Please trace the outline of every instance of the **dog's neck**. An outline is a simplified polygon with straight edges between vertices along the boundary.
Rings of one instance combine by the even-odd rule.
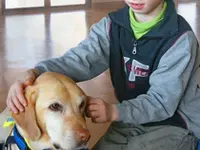
[[[47,135],[43,135],[38,141],[32,141],[28,139],[27,139],[30,146],[32,150],[39,150],[48,149],[52,149],[52,146],[48,139],[49,139]],[[16,124],[17,129],[19,133],[22,137],[26,137],[26,135],[22,129],[18,126]]]

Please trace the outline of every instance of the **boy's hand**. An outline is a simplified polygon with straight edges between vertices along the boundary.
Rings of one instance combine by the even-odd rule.
[[[24,96],[24,90],[28,85],[32,85],[35,80],[36,79],[38,75],[38,71],[35,69],[31,69],[27,71],[26,71],[24,75],[22,80],[19,80],[12,84],[9,90],[7,100],[7,105],[9,109],[13,112],[17,114],[20,110],[20,112],[24,111],[24,107],[27,106],[27,102]]]
[[[87,112],[88,118],[89,116],[92,120],[92,122],[97,123],[103,123],[115,121],[117,120],[117,112],[116,105],[114,104],[109,104],[107,103],[103,100],[99,98],[93,98],[89,97],[87,108]]]

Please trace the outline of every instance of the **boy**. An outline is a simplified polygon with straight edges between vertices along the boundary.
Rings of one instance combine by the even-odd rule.
[[[105,135],[100,140],[93,149],[98,150],[120,150],[124,149],[129,150],[192,150],[196,148],[197,144],[197,138],[200,138],[199,122],[200,114],[200,104],[198,100],[200,97],[200,92],[197,79],[199,71],[199,54],[198,50],[199,46],[196,38],[189,25],[182,17],[177,14],[172,0],[125,0],[127,6],[124,8],[110,14],[92,27],[90,33],[87,38],[76,47],[65,53],[62,57],[48,60],[41,62],[33,69],[27,71],[26,77],[24,81],[18,81],[12,85],[8,95],[7,104],[10,109],[16,113],[20,110],[23,111],[23,105],[26,106],[26,101],[23,95],[23,88],[33,82],[37,76],[46,71],[58,72],[67,75],[77,82],[88,80],[100,74],[108,68],[110,69],[112,83],[114,88],[117,99],[120,103],[118,104],[107,104],[104,100],[95,98],[89,98],[87,110],[88,116],[92,118],[92,121],[98,123],[113,122]]]

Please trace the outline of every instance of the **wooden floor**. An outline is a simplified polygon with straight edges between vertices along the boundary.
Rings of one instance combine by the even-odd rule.
[[[75,46],[86,37],[90,26],[104,16],[110,11],[115,10],[123,6],[123,3],[118,3],[112,4],[95,5],[92,9],[62,12],[29,13],[24,13],[0,16],[0,110],[5,109],[5,102],[9,86],[17,79],[24,70],[31,68],[40,61],[48,58],[60,56],[70,48]],[[98,77],[90,81],[79,84],[88,95],[97,97],[101,97],[110,102],[115,102],[113,94],[113,90],[110,81],[108,72],[105,72]],[[200,1],[194,2],[181,2],[178,6],[178,12],[186,18],[191,25],[199,40],[200,38]],[[93,133],[95,133],[92,143],[95,143],[98,138],[103,132],[108,125],[91,125]]]

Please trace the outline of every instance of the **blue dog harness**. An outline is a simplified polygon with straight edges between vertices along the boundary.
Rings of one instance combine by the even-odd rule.
[[[19,149],[20,150],[32,150],[27,140],[21,136],[19,132],[18,131],[17,126],[16,128],[15,122],[12,118],[8,118],[6,122],[5,122],[3,126],[4,128],[13,126],[12,133],[13,131],[13,135],[8,136],[8,138],[7,138],[5,143],[1,146],[3,147],[2,149],[0,144],[0,146],[1,150],[6,150],[8,149],[10,145],[16,144]],[[89,150],[86,148],[78,148],[80,149],[75,149],[78,150]],[[42,149],[45,150],[53,150],[51,149]]]

